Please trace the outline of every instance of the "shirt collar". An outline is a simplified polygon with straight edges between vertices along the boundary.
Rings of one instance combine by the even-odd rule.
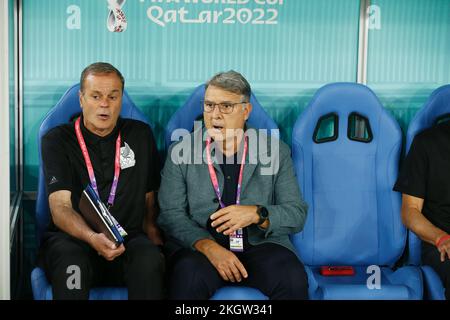
[[[86,128],[84,124],[83,116],[81,113],[80,118],[80,127],[84,138],[86,142],[92,143],[95,144],[101,141],[107,141],[113,138],[116,138],[122,123],[122,121],[121,117],[119,117],[115,127],[114,128],[109,134],[103,137],[100,136],[90,131]]]

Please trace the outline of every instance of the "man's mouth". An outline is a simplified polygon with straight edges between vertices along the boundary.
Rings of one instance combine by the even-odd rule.
[[[108,120],[110,117],[110,115],[106,114],[98,114],[97,117],[101,120]]]
[[[222,130],[223,128],[223,126],[215,125],[213,125],[213,128],[217,130]]]

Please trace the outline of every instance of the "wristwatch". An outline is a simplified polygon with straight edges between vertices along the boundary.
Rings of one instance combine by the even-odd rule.
[[[259,216],[259,220],[257,224],[258,226],[262,224],[267,220],[268,220],[269,214],[268,209],[263,206],[257,205],[257,212]]]

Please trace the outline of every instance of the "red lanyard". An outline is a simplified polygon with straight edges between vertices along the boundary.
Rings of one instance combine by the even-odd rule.
[[[86,145],[85,141],[82,134],[80,127],[80,116],[75,123],[75,128],[77,139],[81,149],[86,165],[88,172],[91,185],[100,198],[95,177],[93,168]],[[120,153],[121,137],[120,131],[116,140],[115,163],[114,176],[108,201],[109,208],[113,205],[116,193],[117,186],[120,173]]]
[[[213,167],[212,162],[210,151],[211,138],[209,136],[206,141],[206,148],[208,167],[210,177],[212,184],[221,208],[225,208],[225,204],[223,203],[219,186],[217,176]],[[238,205],[240,204],[241,184],[242,186],[243,171],[245,163],[245,159],[248,147],[247,137],[245,135],[244,140],[244,149],[240,169],[238,181],[237,191],[236,198],[236,204]]]

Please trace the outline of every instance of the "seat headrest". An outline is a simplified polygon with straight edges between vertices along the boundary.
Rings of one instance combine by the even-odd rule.
[[[305,110],[299,117],[293,129],[292,146],[293,160],[299,186],[309,207],[307,219],[303,231],[291,237],[304,263],[310,265],[363,265],[368,264],[391,265],[397,260],[403,251],[406,237],[406,232],[400,217],[401,196],[392,190],[397,174],[402,138],[400,127],[391,114],[385,110],[376,96],[367,86],[354,83],[334,83],[326,85],[318,90]],[[324,117],[331,114],[335,120],[328,122],[332,130],[323,130],[325,139],[319,134]],[[354,120],[356,113],[358,121]]]
[[[414,138],[417,134],[425,129],[433,126],[439,118],[443,116],[450,115],[450,84],[447,84],[436,89],[432,93],[424,105],[417,113],[413,119],[408,126],[408,130],[406,138],[406,152],[408,151],[412,142]]]
[[[78,95],[80,87],[80,84],[75,84],[65,92],[61,99],[57,103],[46,115],[40,127],[39,134],[40,139],[46,132],[52,128],[62,124],[67,123],[77,114],[81,113],[81,109]],[[125,90],[122,99],[122,107],[120,115],[121,117],[139,120],[148,124],[153,127],[146,118],[145,116],[137,107],[133,102]]]

